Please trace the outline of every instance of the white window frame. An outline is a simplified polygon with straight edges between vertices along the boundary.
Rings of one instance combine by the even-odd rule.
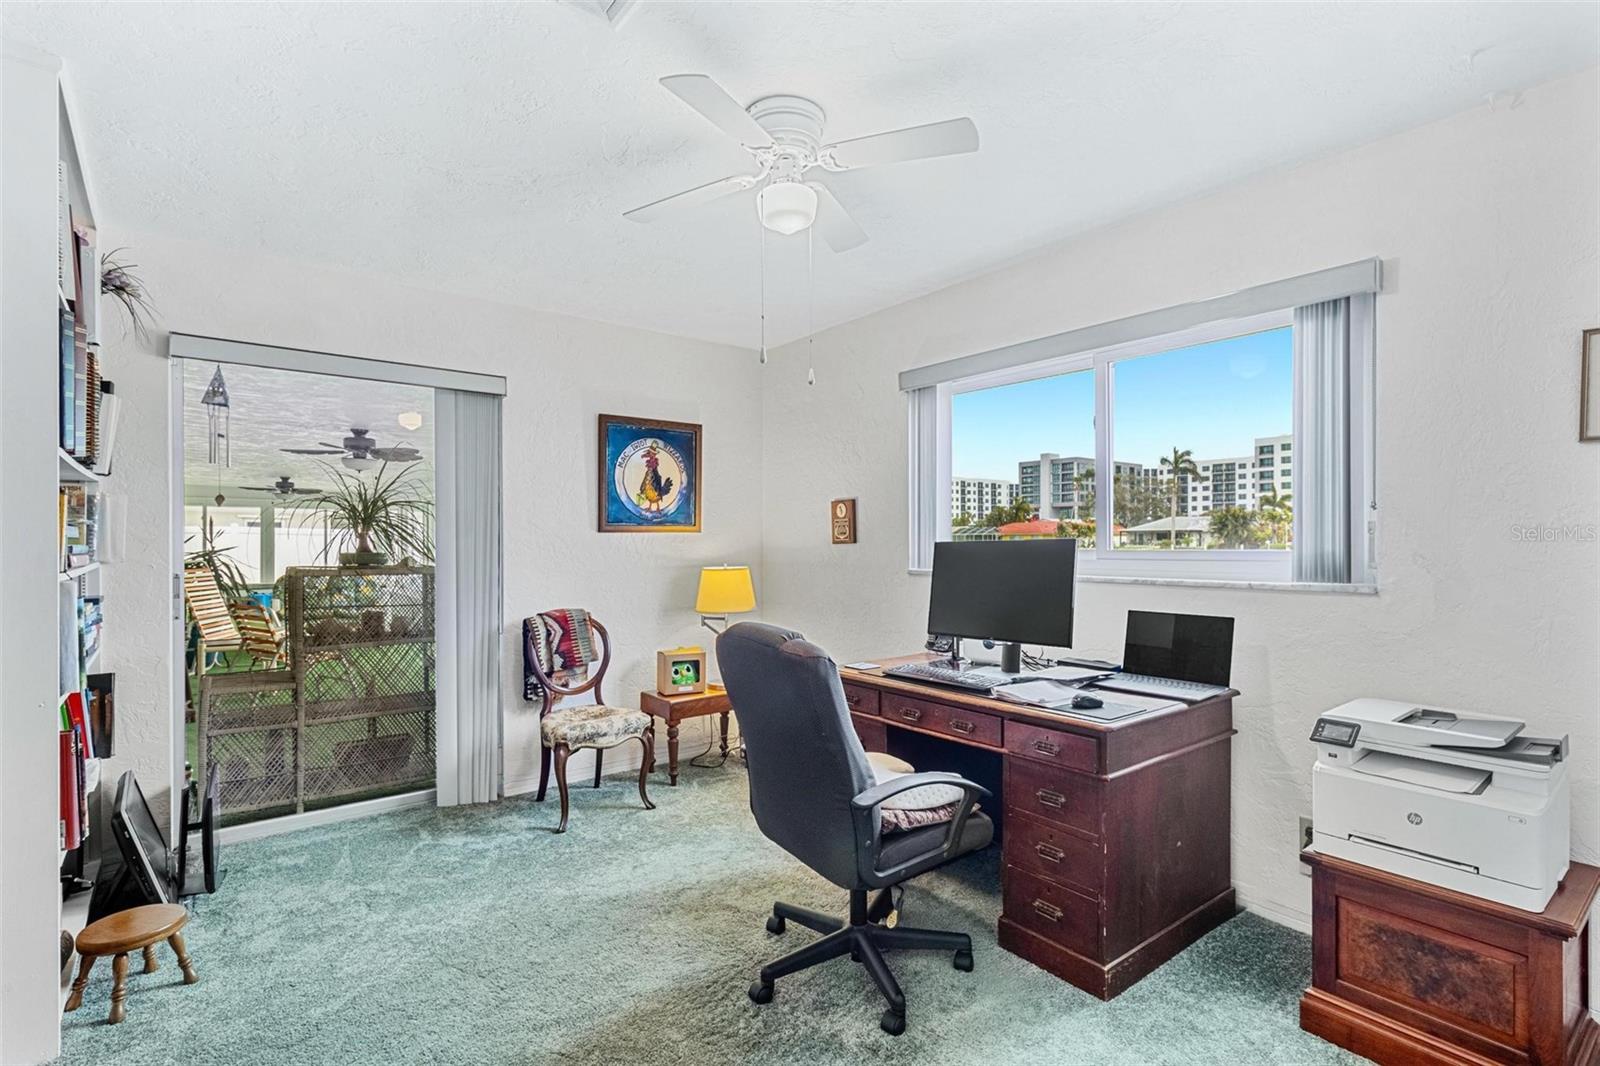
[[[1293,325],[1292,307],[1217,321],[1093,350],[1053,356],[1044,350],[1036,361],[935,384],[936,413],[932,460],[936,469],[933,539],[949,539],[951,529],[949,480],[954,396],[1074,372],[1089,371],[1094,375],[1096,530],[1112,530],[1115,363]],[[1078,574],[1091,579],[1221,582],[1231,584],[1265,584],[1292,587],[1292,549],[1184,549],[1143,552],[1116,548],[1110,536],[1096,536],[1096,547],[1079,550]],[[1373,316],[1371,295],[1352,296],[1351,361],[1351,478],[1352,544],[1352,587],[1371,587],[1376,506],[1372,457],[1373,391]],[[1049,491],[1047,472],[1040,468],[1040,492]],[[1297,446],[1286,449],[1291,473]],[[928,572],[913,566],[912,573]]]

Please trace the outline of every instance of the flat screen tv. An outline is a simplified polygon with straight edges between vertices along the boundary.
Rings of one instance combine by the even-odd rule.
[[[147,903],[169,903],[175,901],[171,860],[165,837],[153,816],[132,770],[122,773],[115,793],[112,821],[113,834],[125,864],[125,876],[136,891]]]

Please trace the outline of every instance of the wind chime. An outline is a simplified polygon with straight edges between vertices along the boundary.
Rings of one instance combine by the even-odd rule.
[[[229,431],[231,406],[228,392],[221,368],[218,366],[200,401],[206,410],[208,431],[208,462],[217,467],[218,489],[215,501],[219,507],[225,502],[225,497],[221,491],[221,467],[231,467],[231,440]]]

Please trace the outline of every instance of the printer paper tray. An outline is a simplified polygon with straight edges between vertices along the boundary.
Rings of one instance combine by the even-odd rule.
[[[1472,874],[1480,874],[1482,869],[1478,866],[1449,859],[1428,853],[1391,844],[1356,834],[1350,834],[1348,838],[1351,842],[1415,859],[1445,866]]]
[[[1371,751],[1351,766],[1352,770],[1371,776],[1400,782],[1437,791],[1468,795],[1480,794],[1492,778],[1491,772],[1475,768],[1405,756],[1381,751]]]

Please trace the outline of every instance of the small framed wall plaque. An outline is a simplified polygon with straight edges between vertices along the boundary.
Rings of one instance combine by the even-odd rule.
[[[1581,349],[1580,394],[1580,418],[1579,441],[1600,441],[1600,365],[1596,365],[1600,360],[1600,328],[1584,330]]]
[[[835,544],[855,544],[857,539],[856,520],[856,498],[833,500],[830,506],[831,542]]]

